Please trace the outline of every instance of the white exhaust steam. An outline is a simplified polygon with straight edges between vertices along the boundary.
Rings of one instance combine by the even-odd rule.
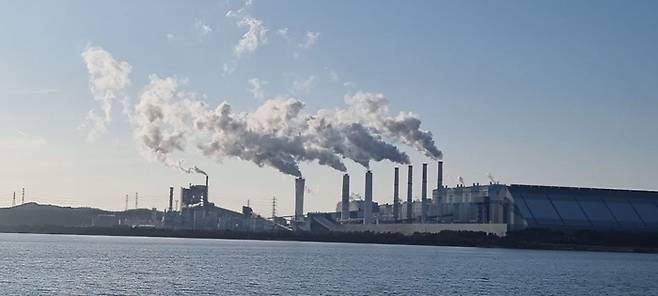
[[[130,84],[129,75],[132,69],[131,65],[124,61],[118,61],[113,58],[111,54],[99,47],[92,46],[88,46],[81,55],[84,62],[90,75],[89,86],[95,101],[99,104],[101,114],[99,115],[97,110],[91,109],[87,116],[87,120],[92,126],[83,125],[83,128],[89,128],[88,140],[93,140],[103,133],[107,130],[107,125],[111,122],[113,102],[121,95],[122,90]],[[128,109],[127,97],[120,99],[124,105],[124,112]]]
[[[320,110],[314,113],[306,112],[304,102],[294,98],[265,100],[254,112],[235,112],[229,103],[224,102],[213,108],[202,101],[203,97],[180,89],[177,80],[171,77],[163,78],[151,74],[150,81],[143,89],[131,114],[131,121],[134,127],[133,133],[142,153],[149,158],[186,172],[199,172],[199,168],[185,168],[180,161],[174,161],[172,153],[197,149],[204,155],[219,161],[228,156],[251,162],[259,166],[269,166],[283,173],[298,177],[302,175],[299,166],[299,162],[316,162],[339,171],[347,171],[343,159],[349,159],[368,168],[371,161],[387,160],[402,164],[409,164],[409,156],[397,147],[397,143],[408,145],[434,159],[441,159],[441,152],[436,148],[431,132],[420,129],[421,121],[415,114],[402,112],[394,116],[389,115],[387,99],[381,94],[361,92],[345,97],[346,106],[342,108]],[[108,72],[110,82],[100,84],[108,86],[92,88],[101,91],[102,110],[111,110],[114,93],[127,85],[127,76],[131,68],[126,62],[117,63],[101,48],[89,48],[82,56],[86,58],[88,50],[111,60]],[[98,80],[92,72],[92,81]]]

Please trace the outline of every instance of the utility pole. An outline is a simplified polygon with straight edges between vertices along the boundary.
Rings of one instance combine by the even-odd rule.
[[[138,192],[136,192],[135,195],[135,209],[138,209]]]
[[[21,203],[22,204],[26,203],[25,202],[25,188],[22,188]]]
[[[273,221],[276,216],[276,197],[274,196],[272,200],[272,220],[273,218]]]
[[[129,210],[128,209],[129,200],[129,196],[127,193],[125,196],[125,211]]]

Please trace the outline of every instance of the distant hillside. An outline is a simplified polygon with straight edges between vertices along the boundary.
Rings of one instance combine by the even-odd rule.
[[[136,209],[118,212],[107,211],[94,208],[83,207],[79,208],[63,207],[52,205],[43,205],[32,202],[8,208],[0,208],[0,225],[7,225],[11,226],[18,225],[30,225],[34,226],[41,225],[66,226],[72,227],[81,226],[88,226],[92,225],[99,215],[114,215],[116,219],[147,220],[151,218],[153,214],[152,210],[144,209]],[[158,217],[163,213],[158,212]]]

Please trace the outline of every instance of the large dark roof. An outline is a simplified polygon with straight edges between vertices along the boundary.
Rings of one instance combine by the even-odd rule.
[[[604,195],[621,195],[633,197],[635,196],[640,197],[645,197],[658,198],[658,191],[637,190],[619,189],[594,188],[576,187],[546,186],[540,185],[509,184],[509,190],[513,193],[521,193],[525,192],[530,193],[556,194],[581,195],[595,195],[599,196]]]
[[[573,229],[596,229],[642,231],[658,231],[658,192],[654,191],[590,188],[520,185],[514,184],[507,187],[514,199],[514,210],[529,227],[543,227]]]

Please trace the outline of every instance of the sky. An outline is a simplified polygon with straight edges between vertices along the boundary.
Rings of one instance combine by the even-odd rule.
[[[503,183],[658,190],[658,18],[656,1],[179,1],[0,1],[0,206],[11,206],[12,193],[26,187],[26,201],[72,206],[90,206],[122,211],[126,194],[130,194],[130,207],[134,207],[133,195],[139,191],[141,207],[166,208],[169,187],[203,182],[203,175],[185,173],[146,151],[139,135],[145,128],[137,108],[157,82],[176,82],[176,100],[200,102],[210,112],[225,101],[236,112],[253,112],[271,100],[293,99],[304,103],[303,111],[313,115],[320,110],[347,110],[350,100],[361,96],[386,99],[389,119],[402,113],[422,121],[419,131],[430,132],[445,161],[444,184],[455,186],[460,175],[467,184],[489,182],[488,174]],[[210,200],[223,207],[237,210],[248,201],[255,211],[269,217],[274,195],[279,216],[293,213],[294,178],[270,166],[230,156],[205,155],[190,142],[190,147],[167,154],[167,160],[183,161],[188,169],[195,165],[210,175]],[[300,161],[299,168],[307,183],[305,211],[333,211],[340,198],[342,173],[316,161]],[[406,180],[406,166],[385,159],[369,163],[374,175],[374,201],[391,203],[393,167],[402,166],[401,180]],[[435,187],[436,162],[424,152],[393,137],[385,139],[402,151],[415,166],[415,191],[420,188],[420,163],[429,162],[430,188]],[[351,159],[341,159],[352,179],[351,191],[363,195],[365,168]],[[102,102],[112,102],[107,117]],[[194,140],[208,140],[206,133]]]

